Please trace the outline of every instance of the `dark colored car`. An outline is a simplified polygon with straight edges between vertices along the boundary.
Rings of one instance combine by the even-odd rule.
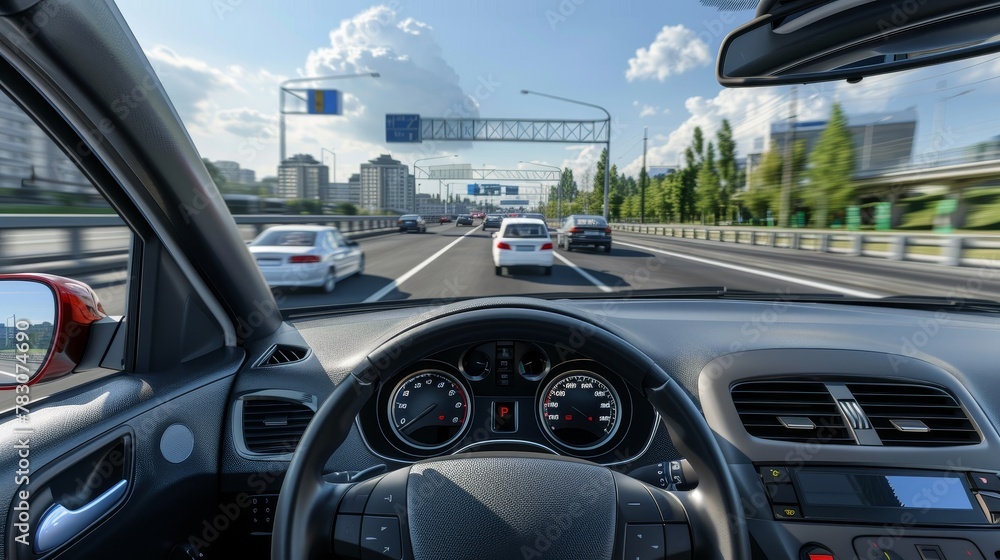
[[[474,221],[471,215],[459,215],[456,221],[456,226],[464,226],[462,225],[472,226],[474,225]]]
[[[592,215],[571,215],[565,219],[558,231],[558,246],[569,251],[579,247],[592,247],[596,249],[602,249],[607,253],[611,251],[612,241],[612,231],[608,223],[602,216]]]
[[[525,218],[537,219],[547,223],[545,215],[541,213],[523,213],[518,217]]]
[[[421,216],[414,214],[410,214],[408,215],[403,215],[398,219],[397,224],[401,232],[415,232],[422,233],[426,232],[426,222]]]
[[[495,229],[499,230],[504,217],[502,214],[488,214],[484,217],[482,226],[484,231],[488,229]]]

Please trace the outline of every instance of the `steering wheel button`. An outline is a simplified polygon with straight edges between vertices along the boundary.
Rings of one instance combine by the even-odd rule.
[[[360,514],[364,513],[366,504],[379,479],[375,478],[357,484],[350,488],[343,499],[340,506],[339,512],[343,513]]]
[[[383,476],[372,492],[364,512],[368,515],[392,515],[402,517],[406,514],[406,487],[409,469],[401,469]]]
[[[666,548],[665,560],[692,560],[693,556],[692,545],[689,527],[686,523],[669,523],[664,525],[665,539],[665,550]]]
[[[360,541],[362,552],[361,556],[362,560],[402,560],[400,525],[398,519],[394,517],[373,516],[367,515],[363,518],[360,536]]]
[[[618,495],[619,512],[623,520],[628,523],[642,522],[646,523],[655,522],[660,522],[662,518],[659,509],[650,493],[641,482],[624,475],[616,474],[615,479]]]
[[[361,558],[360,539],[362,520],[361,515],[338,515],[335,522],[334,537],[334,551],[337,556],[349,558]]]
[[[665,557],[666,551],[663,526],[659,524],[627,524],[625,528],[624,560],[661,560]]]

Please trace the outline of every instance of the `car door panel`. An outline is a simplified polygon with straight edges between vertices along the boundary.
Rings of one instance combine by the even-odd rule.
[[[219,537],[212,522],[219,509],[217,476],[224,407],[234,375],[243,360],[243,351],[225,349],[190,363],[185,369],[198,373],[197,382],[179,382],[179,375],[116,375],[47,399],[28,409],[28,421],[19,420],[12,410],[0,423],[0,460],[14,483],[17,470],[25,471],[17,483],[0,485],[0,505],[8,514],[2,518],[5,538],[0,547],[0,558],[16,559],[113,557],[164,558],[174,546],[204,543],[203,548]],[[64,520],[83,518],[69,535],[39,535],[40,526],[59,504],[70,513]],[[40,553],[36,551],[40,536],[51,545]],[[215,533],[203,534],[205,520]],[[97,500],[110,491],[112,499]],[[114,486],[124,480],[124,492]],[[89,505],[100,511],[81,510]],[[27,509],[16,509],[27,501]]]

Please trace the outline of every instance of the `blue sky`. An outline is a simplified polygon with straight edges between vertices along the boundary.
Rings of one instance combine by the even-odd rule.
[[[378,5],[354,0],[266,2],[259,0],[180,0],[167,4],[136,0],[119,0],[120,9],[146,51],[203,156],[236,161],[262,175],[274,175],[278,157],[277,126],[278,83],[284,78],[372,71],[382,72],[382,79],[354,79],[326,84],[344,90],[346,115],[328,117],[288,116],[288,154],[307,152],[319,158],[323,147],[337,152],[337,179],[343,181],[363,161],[387,152],[409,164],[421,157],[457,152],[459,158],[434,163],[468,163],[478,167],[517,168],[521,159],[573,167],[578,176],[597,159],[601,146],[524,143],[441,144],[431,153],[417,145],[384,145],[384,114],[414,112],[433,117],[466,103],[468,117],[602,118],[602,112],[518,93],[529,89],[602,105],[612,113],[617,133],[612,142],[612,161],[627,172],[638,173],[644,126],[650,130],[650,165],[672,165],[697,124],[712,131],[724,116],[734,123],[743,154],[765,133],[770,122],[787,114],[787,88],[723,90],[714,79],[714,60],[724,34],[752,16],[751,12],[726,13],[703,7],[696,0],[473,0],[458,2],[392,0]],[[944,106],[949,133],[945,146],[952,147],[994,136],[1000,124],[992,104],[1000,62],[966,61],[943,67],[868,79],[859,86],[828,84],[800,88],[800,118],[824,118],[835,98],[855,114],[918,107],[918,152],[930,150],[934,111]],[[969,89],[973,92],[941,104],[942,99]],[[438,191],[429,184],[420,190]]]

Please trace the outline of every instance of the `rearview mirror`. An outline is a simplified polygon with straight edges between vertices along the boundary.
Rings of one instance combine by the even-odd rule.
[[[831,0],[824,2],[791,2],[776,6],[778,0],[762,0],[758,8],[757,18],[730,33],[722,43],[717,66],[717,77],[720,84],[732,87],[787,85],[837,80],[859,81],[864,77],[934,65],[1000,51],[1000,2],[977,0],[891,2],[884,0]]]
[[[0,274],[0,313],[5,317],[0,332],[0,390],[33,384],[44,379],[48,380],[70,373],[82,359],[86,348],[91,324],[106,316],[97,296],[90,287],[83,283],[55,276],[36,274]]]

